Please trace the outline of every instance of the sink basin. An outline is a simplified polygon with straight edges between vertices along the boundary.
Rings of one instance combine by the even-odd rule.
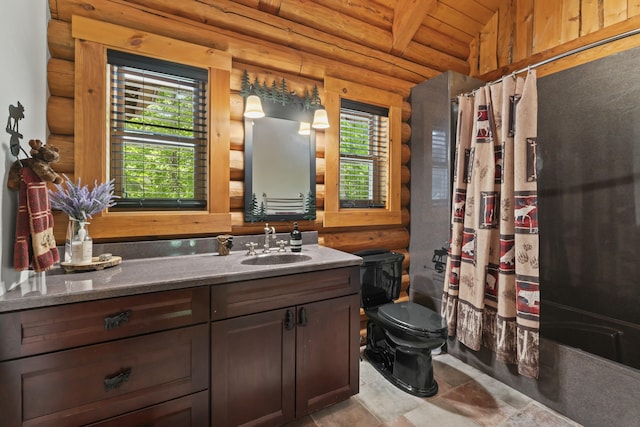
[[[248,265],[274,265],[294,263],[299,262],[311,260],[311,256],[303,254],[295,253],[274,253],[270,254],[264,254],[253,256],[248,257],[241,261],[241,264]]]

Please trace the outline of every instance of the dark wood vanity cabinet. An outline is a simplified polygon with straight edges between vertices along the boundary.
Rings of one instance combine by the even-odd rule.
[[[359,391],[359,282],[358,269],[346,268],[321,272],[316,272],[243,282],[212,288],[212,318],[223,318],[211,324],[212,337],[211,348],[212,362],[211,379],[212,425],[223,427],[243,425],[262,426],[276,426],[345,399]],[[257,306],[261,311],[255,312]]]
[[[3,426],[34,426],[125,425],[129,426],[190,425],[187,421],[174,424],[173,420],[191,420],[192,425],[208,425],[209,320],[208,315],[208,287],[203,287],[19,311],[0,315],[0,355],[0,412]]]
[[[359,358],[359,267],[345,267],[276,277],[121,297],[0,313],[0,423],[1,427],[70,426],[130,427],[169,426],[275,426],[347,398],[358,392]]]

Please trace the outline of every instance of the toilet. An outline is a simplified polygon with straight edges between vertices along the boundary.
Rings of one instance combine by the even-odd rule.
[[[368,318],[366,346],[364,352],[366,359],[388,380],[399,388],[415,396],[428,397],[437,394],[438,386],[433,375],[432,358],[431,351],[440,348],[446,341],[446,327],[442,318],[439,314],[428,308],[413,302],[393,303],[400,295],[402,276],[402,263],[405,255],[385,250],[367,250],[354,254],[364,258],[360,268],[361,288],[361,306]]]

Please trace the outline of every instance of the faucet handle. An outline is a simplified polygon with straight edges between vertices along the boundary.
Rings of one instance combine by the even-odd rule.
[[[285,246],[287,242],[286,240],[281,240],[277,242],[279,245],[279,247],[278,252],[286,252],[285,247]]]
[[[248,242],[250,243],[246,243],[246,247],[250,248],[249,249],[248,253],[245,255],[256,255],[255,250],[255,248],[258,244],[254,242]]]

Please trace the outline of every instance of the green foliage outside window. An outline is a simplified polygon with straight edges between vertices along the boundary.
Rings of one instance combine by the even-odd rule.
[[[369,200],[371,196],[370,189],[371,171],[372,164],[370,159],[369,138],[369,125],[365,122],[356,122],[349,120],[341,120],[340,125],[341,134],[340,147],[341,156],[340,163],[340,200]]]
[[[196,170],[195,159],[195,151],[193,147],[178,146],[167,143],[162,144],[127,142],[124,147],[124,164],[125,176],[123,184],[123,193],[129,198],[161,198],[174,199],[195,198],[195,174]],[[137,115],[128,120],[125,126],[126,130],[138,133],[161,135],[168,137],[173,136],[178,140],[194,139],[193,108],[193,92],[185,90],[156,92],[154,102],[147,105],[141,115]]]
[[[116,185],[116,193],[121,196],[119,204],[123,206],[175,207],[202,206],[206,198],[206,104],[206,81],[159,72],[149,71],[135,67],[113,65],[111,71],[112,83],[111,136],[111,169]]]
[[[194,163],[193,149],[183,148],[158,148],[150,147],[143,144],[129,143],[124,146],[124,161],[126,172],[123,184],[123,192],[127,198],[155,198],[182,199],[195,197],[194,184],[195,184],[194,173],[195,168]]]

